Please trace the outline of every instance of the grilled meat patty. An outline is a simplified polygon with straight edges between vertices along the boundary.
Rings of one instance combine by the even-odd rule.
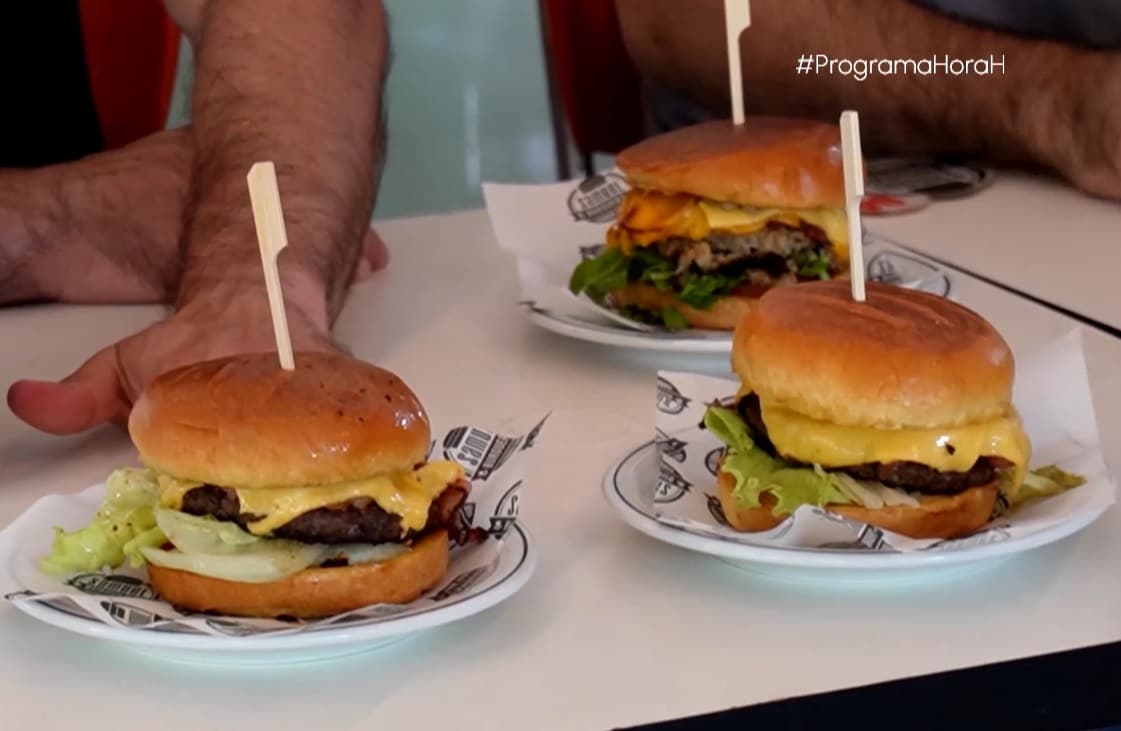
[[[1012,465],[1001,458],[981,456],[968,471],[941,471],[920,463],[908,461],[880,462],[867,463],[829,469],[845,472],[860,480],[877,481],[888,486],[931,495],[953,495],[970,488],[987,484],[995,479],[997,469]],[[767,434],[766,426],[762,419],[759,398],[754,394],[748,394],[737,403],[737,410],[752,431],[756,444],[773,456],[779,456]]]
[[[772,223],[762,229],[749,234],[738,234],[717,230],[710,232],[706,238],[698,240],[674,237],[658,242],[655,246],[659,254],[677,262],[677,274],[683,273],[692,267],[704,273],[723,271],[731,267],[736,271],[747,269],[762,269],[772,276],[777,277],[785,273],[798,274],[808,255],[815,259],[826,258],[830,273],[835,273],[838,264],[832,255],[828,241],[820,230],[810,226],[796,228]]]
[[[438,528],[445,528],[454,542],[465,528],[460,524],[458,512],[468,493],[466,484],[452,483],[431,503],[427,523],[421,531],[409,532],[403,535],[399,516],[386,512],[371,499],[361,498],[312,510],[297,517],[273,531],[272,536],[308,543],[342,544],[347,543],[369,543],[374,544],[403,541]],[[185,493],[181,510],[192,515],[211,516],[219,520],[235,522],[243,528],[261,517],[242,513],[237,495],[233,489],[204,484]]]

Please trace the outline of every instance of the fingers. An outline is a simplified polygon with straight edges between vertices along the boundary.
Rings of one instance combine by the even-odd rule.
[[[368,228],[363,240],[363,248],[356,267],[353,282],[359,282],[365,280],[376,271],[383,269],[389,264],[389,250],[374,228]]]
[[[44,432],[60,435],[79,433],[110,421],[123,425],[127,419],[129,404],[122,390],[117,368],[115,348],[107,348],[96,354],[72,374],[59,383],[29,380],[18,381],[9,388],[6,398],[10,409],[23,421]]]

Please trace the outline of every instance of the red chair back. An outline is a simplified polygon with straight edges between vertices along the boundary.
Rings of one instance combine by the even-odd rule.
[[[79,8],[90,84],[106,149],[117,148],[164,128],[172,96],[176,75],[180,34],[177,27],[167,14],[160,0],[80,0]]]
[[[547,48],[553,72],[553,81],[563,107],[564,115],[576,146],[583,154],[600,153],[614,154],[642,138],[644,131],[640,78],[625,49],[613,0],[541,0]]]

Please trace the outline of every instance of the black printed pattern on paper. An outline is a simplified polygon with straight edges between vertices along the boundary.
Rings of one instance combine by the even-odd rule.
[[[912,283],[922,283],[916,288],[946,297],[950,294],[951,285],[948,276],[937,267],[918,258],[887,251],[881,251],[872,256],[866,264],[866,275],[869,280],[891,285],[900,286]]]
[[[65,583],[83,593],[90,595],[155,600],[157,596],[149,584],[140,579],[131,576],[116,574],[82,573],[67,579]]]
[[[488,534],[497,540],[503,538],[516,522],[518,514],[522,481],[519,480],[508,488],[496,505],[494,512],[491,516]]]
[[[149,610],[126,602],[116,601],[101,601],[100,606],[114,621],[121,625],[132,628],[145,628],[155,624],[167,622],[169,619]]]
[[[993,525],[983,528],[969,535],[957,538],[941,540],[921,550],[927,551],[952,551],[968,549],[991,544],[1003,543],[1011,538],[1010,525],[1006,524]]]
[[[688,443],[680,439],[667,435],[660,429],[656,429],[656,441],[660,455],[665,459],[670,459],[678,463],[684,463],[687,457],[686,447]]]
[[[546,422],[551,415],[551,411],[537,423],[529,432],[525,437],[524,441],[521,447],[523,451],[530,449],[534,447]]]
[[[580,255],[582,260],[586,260],[593,259],[599,256],[604,250],[606,248],[604,244],[597,243],[595,244],[580,246],[579,249]]]
[[[606,223],[614,220],[618,207],[627,191],[625,180],[616,173],[594,174],[580,182],[571,192],[567,200],[568,209],[575,220],[596,223]]]
[[[657,407],[660,412],[671,415],[681,414],[686,408],[691,401],[691,399],[683,395],[673,383],[663,377],[658,377],[657,382],[657,390],[658,394],[657,403]]]
[[[731,526],[724,512],[723,507],[718,497],[715,494],[707,493],[705,495],[707,507],[710,514],[719,525],[730,528]]]
[[[659,459],[659,475],[653,498],[654,503],[667,503],[674,502],[680,499],[692,489],[692,483],[681,475],[677,470],[663,459]]]
[[[477,567],[456,576],[441,589],[430,598],[434,602],[438,602],[468,591],[489,575],[494,567]]]
[[[726,452],[726,447],[721,446],[713,449],[706,454],[705,461],[706,468],[715,478],[719,473],[720,463]]]
[[[522,437],[512,438],[495,434],[473,427],[458,427],[449,431],[443,440],[443,451],[445,459],[456,461],[466,469],[471,468],[470,479],[485,481],[509,459],[518,449],[521,444]]]
[[[849,541],[827,542],[816,547],[820,549],[831,550],[846,550],[862,552],[891,552],[895,551],[887,543],[883,529],[869,525],[861,525],[855,540]],[[824,510],[818,509],[814,511],[821,516],[833,521],[855,526],[853,522],[830,513]]]

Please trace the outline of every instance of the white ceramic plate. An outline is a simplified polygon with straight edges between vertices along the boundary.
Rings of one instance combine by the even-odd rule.
[[[858,550],[779,547],[746,543],[659,522],[645,497],[658,479],[658,455],[656,443],[652,441],[635,448],[618,461],[606,472],[602,487],[606,500],[623,521],[640,532],[663,542],[723,559],[755,572],[796,576],[814,581],[827,580],[832,577],[848,581],[854,579],[893,580],[893,575],[909,572],[913,575],[916,569],[943,570],[960,573],[962,569],[987,567],[996,559],[1006,558],[1062,539],[1083,529],[1099,517],[1106,509],[1097,507],[1074,514],[1070,520],[1036,533],[999,542],[957,547],[953,550],[932,550],[903,553]]]
[[[705,354],[726,354],[731,352],[732,333],[723,331],[685,330],[676,333],[662,330],[641,331],[616,322],[589,306],[569,310],[550,307],[534,302],[522,302],[531,322],[549,331],[580,340],[619,347],[671,353]],[[951,292],[950,278],[943,269],[921,258],[884,245],[885,240],[869,237],[866,241],[866,265],[868,279],[926,291],[949,297]]]
[[[152,613],[128,601],[128,592],[107,592],[100,606],[117,622],[109,623],[94,617],[84,608],[65,598],[44,602],[19,589],[24,585],[18,578],[17,555],[22,535],[18,520],[0,535],[0,583],[14,607],[42,622],[82,635],[122,643],[131,649],[175,661],[214,665],[253,666],[317,662],[368,651],[396,642],[416,632],[451,623],[486,610],[516,593],[528,581],[536,566],[536,553],[529,533],[518,523],[511,524],[492,564],[467,570],[446,580],[440,597],[422,598],[404,610],[382,616],[344,617],[317,623],[314,629],[302,629],[298,632],[275,632],[245,635],[236,621],[228,622],[217,616],[208,620],[212,629],[226,629],[229,634],[205,634],[172,623],[154,623]],[[112,576],[119,583],[130,581],[127,577]],[[132,580],[138,588],[146,586],[142,581]]]

